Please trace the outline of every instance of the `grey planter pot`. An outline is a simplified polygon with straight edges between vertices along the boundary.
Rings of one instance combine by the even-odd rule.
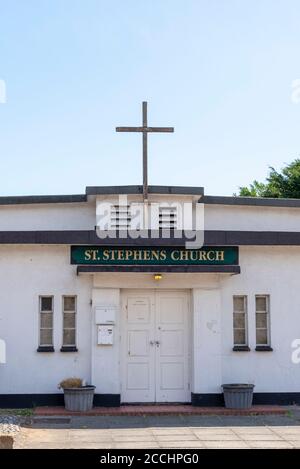
[[[82,412],[90,410],[93,408],[93,402],[94,396],[95,386],[89,385],[91,386],[87,386],[76,388],[64,388],[64,396],[65,408],[69,411]]]
[[[225,408],[236,409],[247,409],[251,408],[253,399],[253,394],[254,384],[242,384],[236,383],[238,384],[226,384],[222,385],[225,403]]]

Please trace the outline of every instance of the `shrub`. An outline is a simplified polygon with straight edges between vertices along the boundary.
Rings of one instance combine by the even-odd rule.
[[[71,388],[75,388],[82,387],[83,383],[82,379],[80,378],[68,378],[61,381],[58,386],[59,389]]]

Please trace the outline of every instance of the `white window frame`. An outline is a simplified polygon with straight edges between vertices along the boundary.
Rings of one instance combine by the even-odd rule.
[[[248,326],[248,295],[238,294],[237,295],[233,295],[232,299],[233,305],[233,314],[232,321],[233,331],[233,343],[234,347],[249,347]],[[237,314],[242,314],[240,313],[244,313],[245,319],[245,343],[241,344],[235,343],[235,330],[240,330],[244,329],[244,328],[238,328],[234,327],[234,315]],[[244,311],[235,311],[234,302],[235,297],[236,298],[243,298],[244,302]]]
[[[54,345],[54,296],[52,295],[39,295],[39,338],[38,343],[40,348],[47,347],[53,347]],[[45,328],[45,327],[41,328],[41,315],[45,313],[51,313],[52,315],[52,327]],[[52,340],[52,344],[42,344],[41,341],[41,332],[42,328],[44,330],[51,330],[52,332],[51,336]],[[50,310],[42,311],[42,299],[45,298],[51,298],[52,302],[52,310]]]
[[[77,348],[77,295],[67,294],[62,296],[62,348],[64,349],[73,348],[71,349]],[[75,330],[75,343],[73,344],[64,344],[64,331],[66,330]],[[73,328],[68,327],[68,328],[64,327],[64,315],[69,313],[74,314],[75,314],[75,327]],[[75,298],[75,310],[69,311],[65,311],[64,306],[65,308],[64,302],[65,298],[69,298],[70,297]]]
[[[255,337],[256,347],[270,347],[271,345],[271,340],[270,319],[270,295],[268,294],[256,294],[255,297]],[[256,315],[261,313],[266,315],[267,321],[266,328],[258,328],[257,326]],[[257,341],[257,330],[264,330],[266,329],[267,331],[267,343],[263,344],[258,344]],[[257,298],[266,298],[266,311],[257,311],[257,309],[256,302]]]

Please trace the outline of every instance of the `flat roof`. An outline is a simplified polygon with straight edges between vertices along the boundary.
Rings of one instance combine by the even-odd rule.
[[[98,195],[129,194],[127,195],[143,194],[143,186],[139,185],[129,185],[125,186],[92,186],[86,187],[86,195]],[[164,186],[150,185],[148,188],[148,194],[179,195],[197,195],[202,196],[204,193],[204,187],[171,186]]]
[[[199,196],[200,201],[205,204],[210,205],[244,206],[265,207],[300,208],[300,199],[280,198],[265,198],[251,197],[229,196],[218,196],[204,195],[204,187],[170,186],[155,186],[149,186],[149,194],[176,195],[188,195]],[[129,185],[125,186],[90,186],[86,187],[85,194],[57,195],[40,195],[18,196],[0,196],[0,205],[45,204],[53,204],[58,203],[62,204],[69,203],[83,203],[87,202],[89,196],[104,195],[137,195],[143,193],[143,186],[139,185]]]
[[[79,194],[77,195],[37,195],[31,196],[33,195],[27,196],[0,196],[0,205],[37,204],[43,204],[66,203],[81,203],[87,201],[87,196]]]
[[[300,199],[284,198],[269,198],[251,197],[229,196],[213,196],[205,195],[201,201],[205,204],[223,205],[238,206],[253,206],[276,207],[300,207]]]
[[[87,202],[88,196],[99,195],[134,195],[143,194],[143,186],[139,185],[128,185],[126,186],[92,186],[86,187],[85,194],[57,195],[40,195],[18,196],[0,196],[0,205],[44,204],[65,203],[80,203]],[[149,194],[178,195],[190,195],[203,196],[204,192],[204,187],[168,186],[149,186]]]

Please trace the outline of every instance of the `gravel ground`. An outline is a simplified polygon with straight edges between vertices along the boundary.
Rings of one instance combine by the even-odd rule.
[[[20,418],[16,416],[4,415],[0,415],[0,434],[17,434],[20,430],[20,426],[21,420]]]

